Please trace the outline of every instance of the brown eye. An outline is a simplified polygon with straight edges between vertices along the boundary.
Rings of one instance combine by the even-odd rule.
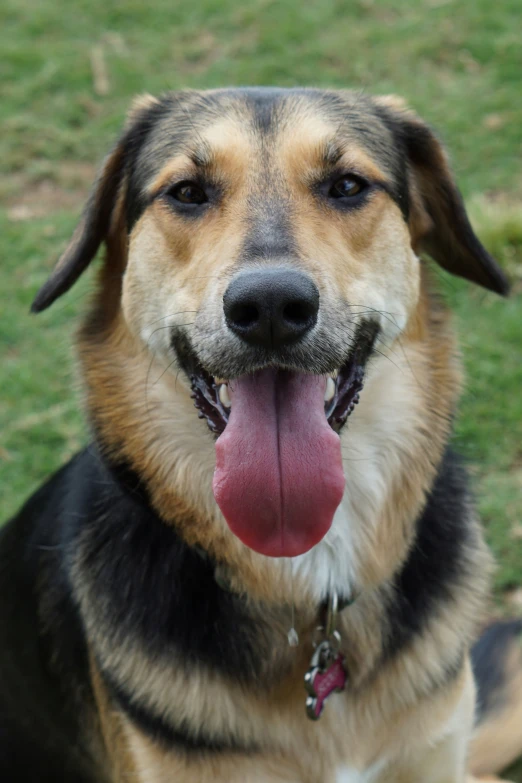
[[[337,199],[348,199],[358,195],[364,190],[364,184],[359,180],[349,177],[342,177],[333,184],[329,192],[329,197]]]
[[[168,194],[171,198],[183,204],[192,205],[200,205],[205,203],[208,201],[208,197],[204,190],[197,184],[193,182],[186,181],[178,184],[171,189]]]

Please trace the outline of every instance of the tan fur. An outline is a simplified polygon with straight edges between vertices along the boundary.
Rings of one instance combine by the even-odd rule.
[[[123,319],[119,317],[100,354],[89,333],[81,340],[80,349],[87,378],[88,400],[107,443],[120,444],[121,451],[152,484],[155,503],[164,517],[178,523],[183,520],[185,536],[190,543],[197,543],[228,564],[231,575],[250,595],[270,601],[280,594],[282,583],[289,577],[277,565],[246,548],[231,534],[218,515],[210,488],[214,462],[212,438],[202,423],[193,421],[193,408],[183,376],[170,373],[163,363],[152,361],[132,335]],[[408,340],[408,333],[376,363],[360,405],[351,422],[356,436],[346,440],[347,459],[357,459],[367,419],[374,438],[378,440],[374,412],[380,408],[385,424],[388,408],[395,411],[395,430],[403,413],[407,415],[404,426],[408,452],[393,469],[393,475],[388,478],[387,495],[378,507],[372,509],[373,518],[361,526],[367,538],[359,557],[358,584],[366,588],[382,582],[405,556],[409,545],[413,522],[434,474],[450,425],[450,416],[460,384],[460,372],[455,355],[454,340],[447,314],[438,308],[430,310],[424,293],[413,317],[428,327],[424,318],[429,317],[429,341]],[[406,411],[400,399],[390,398],[390,392],[404,381],[409,398]],[[357,497],[358,472],[356,463],[347,476],[349,485],[353,475],[353,497]],[[368,523],[374,531],[375,538],[368,535]],[[404,519],[402,526],[397,525],[397,519]]]
[[[256,597],[274,602],[276,593],[289,592],[288,574],[276,564],[243,548],[221,524],[221,538],[216,533],[217,519],[212,517],[212,497],[208,495],[207,523],[177,499],[196,491],[203,500],[202,484],[195,483],[197,473],[211,475],[213,464],[209,454],[208,464],[202,460],[211,448],[211,440],[202,426],[199,456],[195,450],[194,429],[190,423],[190,403],[180,409],[182,380],[157,379],[164,369],[153,366],[150,393],[145,394],[144,383],[134,402],[121,380],[128,374],[135,384],[145,371],[144,360],[125,350],[126,340],[122,335],[116,343],[116,355],[105,346],[106,365],[121,367],[120,383],[112,390],[108,434],[118,433],[131,450],[134,437],[138,443],[151,434],[151,423],[157,421],[157,438],[151,442],[158,450],[157,464],[149,461],[154,451],[148,449],[148,460],[138,463],[138,468],[153,479],[158,491],[154,499],[165,515],[184,520],[186,538],[200,544],[228,562],[231,580]],[[354,722],[351,762],[363,768],[381,754],[386,756],[402,746],[397,736],[398,714],[412,709],[413,727],[408,724],[403,737],[406,748],[413,730],[417,733],[421,714],[419,699],[426,698],[426,711],[431,720],[434,715],[430,680],[423,682],[424,673],[437,680],[448,663],[448,651],[459,651],[465,626],[471,639],[483,588],[480,583],[461,593],[446,617],[439,617],[429,634],[419,637],[410,653],[382,671],[370,688],[364,681],[381,649],[381,640],[375,637],[381,605],[379,600],[373,601],[371,592],[364,592],[355,604],[342,615],[341,633],[350,643],[346,650],[353,683],[361,682],[361,696],[347,706],[347,719],[341,724],[332,713],[334,724],[329,727],[327,713],[320,721],[327,731],[341,725],[344,740],[350,735],[350,719]],[[194,671],[190,678],[177,674],[174,661],[151,667],[136,649],[119,648],[115,660],[110,653],[102,659],[109,670],[134,684],[135,694],[150,699],[150,694],[157,691],[156,701],[146,702],[163,710],[171,708],[180,716],[175,694],[195,688],[185,704],[191,705],[186,715],[195,727],[203,720],[212,727],[211,717],[215,710],[215,730],[222,730],[227,715],[232,736],[246,740],[262,739],[288,753],[296,735],[300,738],[295,755],[302,753],[302,737],[309,736],[306,744],[313,743],[316,727],[305,719],[303,711],[302,677],[307,664],[306,653],[295,675],[294,695],[277,718],[272,704],[246,693],[234,693],[234,685],[224,690],[218,677],[212,686],[208,673]],[[369,537],[366,550],[360,552],[359,580],[367,588],[389,571],[395,557],[405,557],[411,528],[406,524],[402,545],[393,526],[393,494],[384,509],[382,524],[374,522],[378,545]],[[422,363],[414,363],[415,386],[439,397],[439,405],[430,407],[435,418],[426,429],[433,439],[440,421],[442,440],[449,422],[437,414],[449,389],[454,393],[455,383],[448,382],[443,340],[435,339],[427,376],[422,380]],[[407,484],[402,470],[397,476],[397,491],[404,506],[405,520],[413,520],[427,480],[422,470],[422,446],[413,454]],[[184,454],[183,437],[190,438],[193,461],[184,467],[173,450],[173,443]],[[103,656],[104,630],[95,616],[89,634]],[[357,413],[363,420],[366,404],[372,408],[372,384]],[[178,492],[174,497],[163,488],[163,482],[172,483],[172,476],[177,476]],[[289,655],[283,624],[278,653],[288,659]],[[387,376],[394,365],[383,360],[383,392],[389,388]],[[175,398],[179,419],[173,419],[165,406]],[[165,432],[165,420],[176,427],[176,436]],[[96,410],[100,422],[105,425],[104,410]],[[433,659],[433,668],[426,672],[426,659]],[[97,378],[105,362],[96,361]],[[88,617],[89,596],[85,596],[85,610]],[[302,635],[303,649],[307,649],[306,635]],[[405,491],[406,485],[413,487],[409,496]],[[376,704],[381,716],[376,724]],[[183,436],[183,425],[188,422],[188,430]],[[106,392],[96,399],[108,400]],[[118,409],[124,416],[114,418]],[[369,716],[366,730],[364,715]],[[328,774],[319,769],[316,775]],[[231,558],[235,549],[237,560]]]
[[[97,349],[98,339],[89,326],[80,339],[80,349],[85,366],[89,400],[108,443],[122,442],[122,453],[151,481],[157,506],[165,517],[178,521],[184,510],[199,508],[199,513],[187,514],[186,536],[191,543],[198,543],[241,572],[237,580],[251,593],[260,597],[259,586],[266,585],[265,570],[275,570],[243,547],[221,523],[216,531],[216,509],[208,481],[214,466],[210,436],[200,422],[193,422],[182,376],[172,378],[162,344],[155,346],[169,324],[190,324],[203,301],[210,310],[221,300],[229,278],[229,270],[243,240],[245,188],[264,182],[264,172],[256,163],[256,147],[239,123],[223,121],[202,137],[211,147],[222,177],[228,173],[232,204],[226,214],[210,217],[194,236],[192,229],[158,204],[146,212],[134,229],[129,246],[130,259],[123,285],[123,312],[111,334],[105,336],[103,357]],[[396,290],[397,311],[384,318],[383,333],[389,333],[391,345],[381,346],[389,363],[406,358],[403,369],[410,377],[410,406],[418,402],[419,430],[430,442],[413,445],[414,417],[408,422],[409,460],[391,483],[386,507],[377,508],[374,523],[380,539],[371,541],[374,559],[386,554],[391,568],[407,554],[411,525],[433,476],[449,429],[449,416],[454,407],[459,380],[451,329],[445,326],[442,310],[431,314],[426,303],[426,284],[420,300],[418,262],[410,248],[409,236],[396,207],[382,194],[378,194],[361,219],[331,219],[328,223],[310,199],[298,198],[294,216],[302,261],[322,287],[325,300],[341,295],[353,302],[354,321],[368,307],[389,309],[390,290]],[[303,147],[299,148],[294,125],[291,138],[283,137],[273,165],[286,170],[287,181],[296,176],[296,149],[303,169],[308,158],[313,167],[317,148],[326,141],[326,126],[319,124],[320,133],[309,128],[310,118],[305,116],[302,122]],[[361,585],[375,584],[390,575],[386,564],[366,562],[367,551],[359,578]],[[431,342],[408,340],[412,330],[409,326],[399,342],[394,342],[400,329],[411,322],[431,328]],[[150,186],[155,191],[183,169],[188,163],[170,161]],[[190,440],[192,452],[178,445],[181,459],[172,452],[172,441],[179,443],[178,414]],[[348,153],[362,171],[370,167],[368,156],[355,147]],[[220,153],[226,143],[233,146],[233,156]],[[279,595],[278,580],[271,577],[273,595]],[[261,574],[252,573],[252,559],[260,564]],[[121,367],[117,388],[113,390],[116,367]],[[173,314],[170,319],[155,318],[158,312]],[[178,438],[164,426],[171,421]],[[409,518],[399,527],[397,521],[404,513]],[[152,350],[158,362],[152,361],[146,347]],[[146,290],[155,291],[152,298],[143,295]],[[192,470],[203,479],[194,482]],[[372,397],[368,382],[365,397]],[[193,534],[187,524],[193,518]],[[143,452],[142,443],[151,442]]]
[[[375,707],[379,699],[379,693],[367,694],[343,706],[342,712],[325,714],[326,724],[324,732],[319,733],[299,709],[301,700],[296,690],[283,712],[273,704],[251,704],[243,719],[250,715],[260,723],[255,737],[263,737],[259,730],[265,727],[272,739],[263,742],[264,750],[249,757],[223,754],[216,758],[203,756],[187,758],[163,751],[123,719],[124,733],[136,767],[137,779],[153,783],[165,783],[174,776],[176,780],[206,783],[215,780],[260,783],[271,781],[286,781],[294,783],[315,783],[319,780],[335,780],[336,770],[346,764],[363,768],[381,758],[386,760],[381,773],[374,779],[376,783],[411,783],[422,779],[423,783],[452,783],[463,778],[445,777],[445,757],[460,754],[459,766],[463,774],[466,751],[449,725],[459,722],[461,731],[469,730],[473,719],[473,688],[469,668],[465,667],[460,678],[449,688],[408,708],[397,706],[375,721]],[[228,695],[220,688],[216,703],[208,696],[208,703],[216,712],[223,707],[222,702]],[[416,739],[416,747],[422,749],[419,755],[411,747],[412,732]],[[428,738],[434,749],[426,753],[424,747]],[[203,689],[198,699],[204,698],[207,692]],[[348,746],[352,752],[345,758]],[[270,723],[277,722],[270,732]]]
[[[152,106],[157,105],[159,102],[158,98],[148,93],[144,93],[135,97],[132,102],[127,114],[127,124],[131,124],[144,110],[148,109]]]
[[[113,707],[102,680],[97,666],[92,655],[89,656],[91,681],[99,718],[106,759],[107,780],[115,783],[121,781],[136,779],[136,770],[125,733],[125,725],[123,717]]]
[[[171,754],[161,752],[149,739],[138,732],[131,724],[127,723],[127,736],[136,764],[137,780],[149,783],[169,783],[173,780],[180,783],[210,783],[215,780],[222,780],[228,783],[302,783],[303,779],[296,775],[295,769],[284,757],[267,755],[251,758],[222,754],[217,758],[202,758],[196,762]]]
[[[244,741],[261,749],[250,758],[239,754],[193,758],[164,751],[144,736],[126,718],[113,712],[96,667],[91,672],[114,781],[334,782],[343,766],[361,771],[361,779],[372,783],[464,783],[467,741],[473,725],[474,685],[466,652],[479,622],[490,559],[477,534],[472,556],[474,569],[452,599],[392,662],[382,663],[384,603],[392,588],[386,583],[404,562],[412,544],[414,525],[430,489],[451,430],[462,375],[450,317],[430,292],[429,276],[416,254],[422,238],[433,226],[423,202],[427,186],[417,171],[411,171],[412,213],[408,224],[386,191],[376,189],[362,210],[346,214],[328,210],[311,195],[309,187],[335,128],[297,97],[289,120],[270,142],[254,133],[240,105],[231,98],[226,115],[197,132],[197,142],[211,162],[212,174],[223,184],[227,206],[209,209],[196,230],[156,197],[137,221],[127,243],[123,202],[127,186],[123,181],[107,238],[108,253],[92,309],[79,335],[80,358],[86,386],[86,404],[102,441],[113,454],[125,458],[150,487],[152,506],[191,545],[199,545],[222,565],[220,567],[232,590],[246,595],[252,614],[270,620],[271,635],[266,640],[266,679],[272,671],[286,671],[282,684],[246,690],[195,663],[189,670],[169,654],[150,660],[139,637],[113,643],[112,628],[106,628],[92,607],[96,587],[81,570],[81,550],[72,575],[93,654],[116,683],[132,684],[132,692],[145,705],[196,730],[203,722],[211,733]],[[215,469],[214,441],[205,424],[195,416],[187,378],[173,365],[168,330],[184,324],[197,353],[211,332],[220,329],[223,294],[236,270],[254,205],[268,194],[290,215],[300,266],[315,280],[326,313],[342,305],[350,315],[353,330],[370,310],[380,318],[381,333],[377,353],[368,369],[362,401],[340,437],[346,466],[346,492],[331,530],[323,543],[323,570],[328,571],[328,550],[349,533],[352,556],[341,578],[359,597],[338,619],[351,681],[345,694],[331,703],[318,726],[306,719],[303,706],[303,678],[309,659],[318,606],[328,587],[314,585],[315,555],[304,555],[291,564],[266,558],[245,547],[230,531],[215,503],[210,484]],[[177,154],[161,165],[145,189],[150,197],[197,171],[188,151]],[[385,183],[391,174],[349,136],[340,164]],[[289,604],[294,601],[301,644],[297,651],[287,647]],[[130,122],[152,103],[148,97],[133,108]],[[377,770],[370,779],[362,776],[365,769]],[[443,151],[439,156],[441,168],[447,166]],[[381,105],[398,108],[390,98]]]

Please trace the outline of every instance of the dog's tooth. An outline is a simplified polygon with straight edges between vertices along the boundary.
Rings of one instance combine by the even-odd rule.
[[[328,377],[325,390],[324,399],[325,402],[330,402],[333,398],[335,394],[336,388],[336,384],[332,377]]]
[[[214,383],[218,386],[222,385],[227,383],[226,379],[222,378],[214,377]]]
[[[219,388],[219,398],[222,404],[226,408],[231,408],[231,399],[229,393],[228,386],[226,383],[222,383]]]

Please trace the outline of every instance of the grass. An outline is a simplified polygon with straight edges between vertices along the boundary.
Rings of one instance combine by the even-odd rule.
[[[307,84],[360,87],[376,93],[399,92],[440,131],[451,151],[455,169],[479,235],[511,274],[515,295],[507,302],[441,274],[441,285],[457,315],[468,379],[454,438],[470,464],[488,539],[499,561],[495,584],[499,605],[521,606],[522,564],[522,324],[520,298],[522,287],[522,199],[519,0],[475,0],[466,4],[447,0],[313,0],[299,4],[292,0],[201,0],[197,2],[124,0],[118,3],[84,0],[72,4],[57,0],[4,0],[0,12],[1,83],[0,190],[0,341],[3,348],[0,375],[0,451],[1,519],[11,515],[31,490],[85,442],[87,435],[76,405],[78,395],[70,342],[91,283],[91,272],[70,294],[37,319],[27,313],[32,298],[73,228],[95,168],[121,125],[129,100],[136,92],[232,84]]]

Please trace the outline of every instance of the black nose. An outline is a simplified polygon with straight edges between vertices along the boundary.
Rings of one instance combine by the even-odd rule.
[[[245,341],[251,344],[271,348],[275,348],[292,343],[300,339],[316,324],[319,307],[319,293],[315,284],[305,275],[295,270],[273,268],[242,273],[229,286],[224,296],[224,313],[229,328]]]

